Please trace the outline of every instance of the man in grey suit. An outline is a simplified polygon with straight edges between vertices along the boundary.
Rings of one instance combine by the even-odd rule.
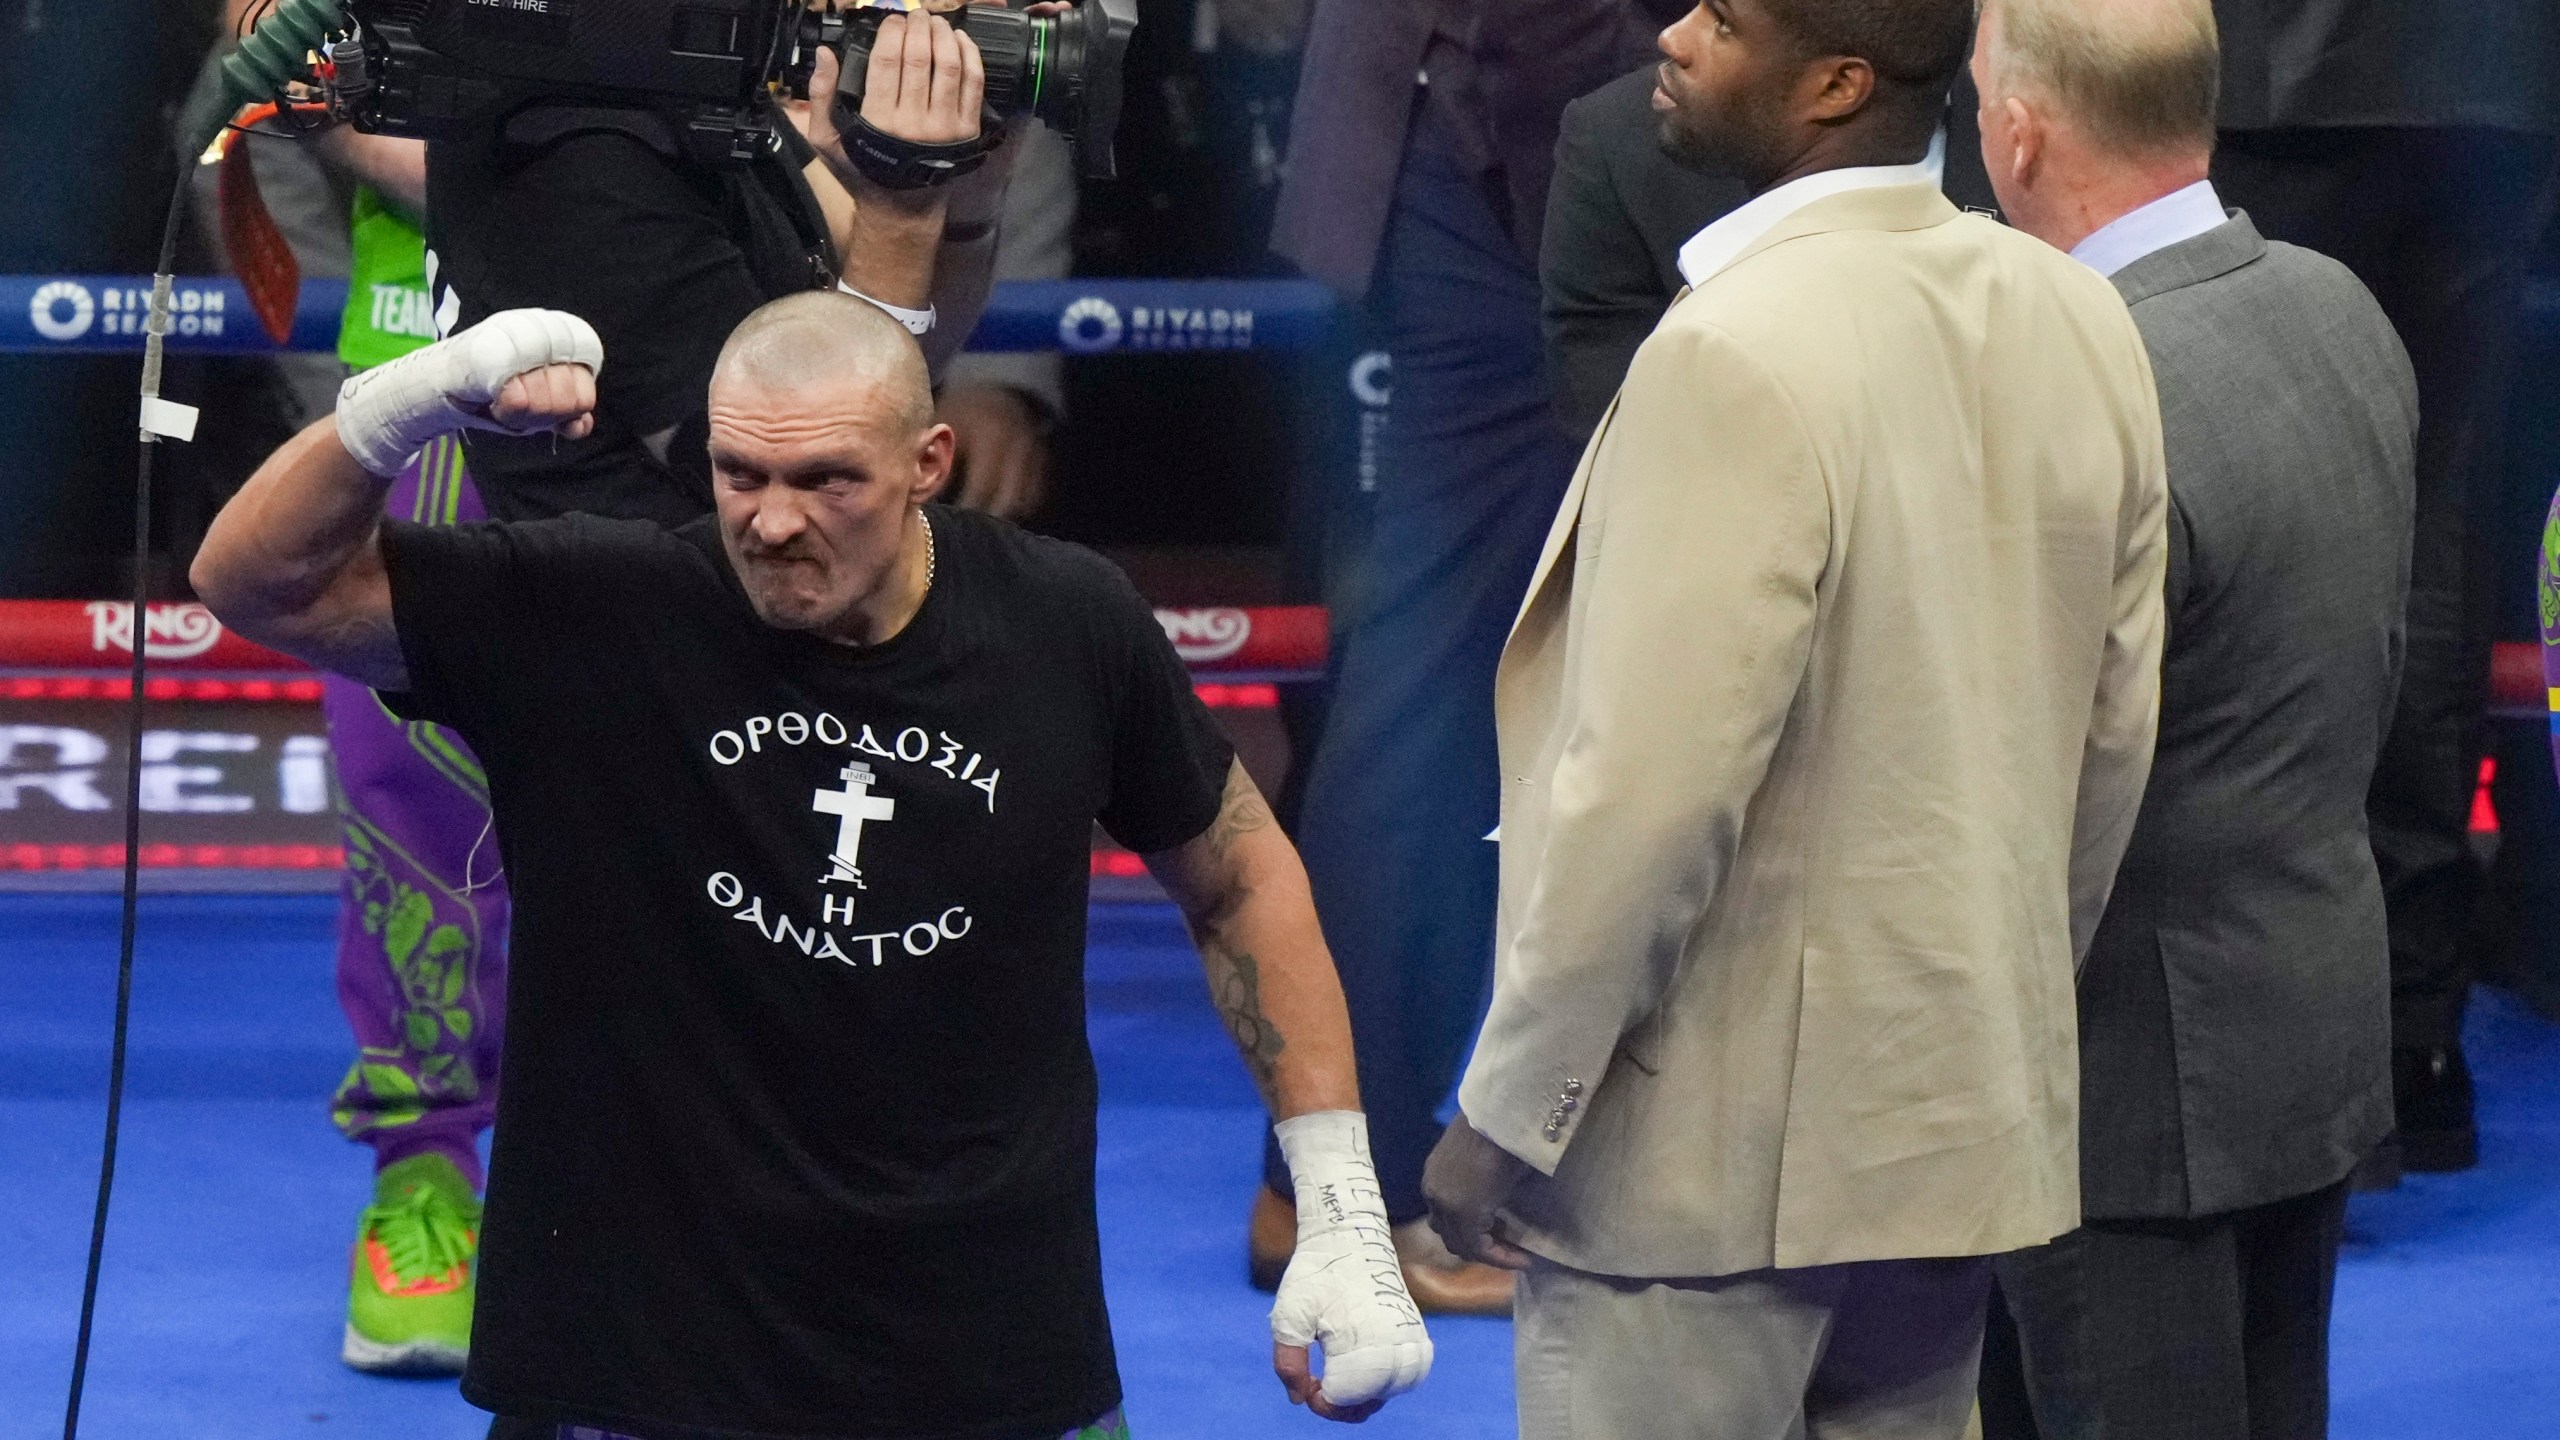
[[[2536,0],[2215,0],[2224,53],[2215,185],[2269,235],[2341,260],[2373,291],[2409,351],[2422,398],[2406,661],[2397,709],[2368,800],[2369,825],[2383,882],[2392,954],[2396,1137],[2366,1174],[2384,1184],[2399,1170],[2463,1170],[2477,1161],[2472,1085],[2459,1038],[2476,956],[2482,877],[2468,830],[2484,745],[2492,586],[2520,589],[2526,582],[2521,553],[2492,577],[2488,543],[2472,517],[2500,514],[2504,423],[2530,254],[2560,198],[2560,4]],[[2532,863],[2538,846],[2503,845],[2496,868]]]
[[[2083,1228],[1998,1267],[2017,1343],[1985,1371],[1985,1435],[2257,1440],[2326,1434],[2328,1316],[2349,1171],[2392,1126],[2389,971],[2383,897],[2362,805],[2395,701],[2411,540],[2417,392],[2406,354],[2372,295],[2337,261],[2261,237],[2245,214],[2225,211],[2210,181],[2218,48],[2210,0],[1991,0],[1975,50],[1985,160],[2010,221],[2109,275],[2130,304],[2153,364],[2164,423],[2171,507],[2160,733],[2143,809],[2080,981]]]

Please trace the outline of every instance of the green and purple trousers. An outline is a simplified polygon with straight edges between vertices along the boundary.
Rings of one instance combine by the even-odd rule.
[[[326,680],[324,709],[334,760],[347,864],[336,961],[337,992],[357,1046],[356,1058],[332,1102],[332,1119],[349,1138],[373,1146],[379,1168],[427,1151],[445,1154],[477,1188],[482,1176],[476,1138],[493,1120],[503,1024],[508,903],[482,768],[464,742],[443,727],[398,719],[360,684],[333,676]],[[385,514],[432,525],[484,519],[456,438],[432,442],[401,474],[386,499]]]
[[[2550,712],[2551,740],[2556,768],[2560,768],[2560,494],[2555,494],[2543,537],[2538,582],[2538,613],[2542,646],[2542,663]]]

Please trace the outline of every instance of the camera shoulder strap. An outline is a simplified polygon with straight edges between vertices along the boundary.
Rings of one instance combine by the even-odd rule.
[[[835,286],[843,270],[844,258],[834,240],[834,225],[821,198],[817,195],[808,173],[810,166],[825,164],[796,126],[779,119],[773,128],[772,152],[780,178],[771,188],[782,190],[792,222],[811,265],[815,289]]]
[[[511,114],[504,122],[500,137],[508,146],[535,150],[582,133],[606,132],[629,136],[669,159],[685,158],[678,136],[669,118],[654,111],[634,107],[537,104]]]

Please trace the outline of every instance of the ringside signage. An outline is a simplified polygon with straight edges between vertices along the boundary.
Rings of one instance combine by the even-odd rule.
[[[130,662],[133,640],[133,606],[128,602],[104,601],[0,601],[0,668],[50,670],[121,670]],[[197,604],[157,604],[146,607],[143,630],[146,658],[159,669],[255,671],[301,670],[301,662],[228,632],[208,610]]]
[[[141,742],[140,800],[147,842],[187,850],[208,845],[230,851],[253,847],[330,848],[338,844],[339,825],[332,809],[328,747],[318,706],[274,704],[165,706],[153,714]],[[90,868],[62,862],[56,850],[89,851],[121,840],[127,706],[121,701],[22,701],[0,698],[0,871]]]
[[[1156,618],[1186,663],[1206,679],[1302,679],[1322,673],[1329,639],[1327,613],[1319,606],[1158,608]],[[129,663],[134,631],[131,604],[113,601],[0,601],[0,670],[119,672]],[[188,672],[297,672],[307,669],[300,661],[230,633],[206,608],[191,603],[148,606],[142,627],[146,654],[155,669]]]
[[[1098,279],[999,282],[968,344],[973,351],[1093,354],[1297,350],[1322,344],[1336,306],[1322,285],[1302,280],[1162,280]],[[65,354],[138,352],[142,347],[152,284],[147,276],[0,275],[0,353]],[[182,277],[173,288],[171,351],[185,353],[327,352],[334,349],[348,288],[345,280],[309,276],[302,281],[291,338],[282,348],[269,341],[238,281],[223,277]]]
[[[149,277],[84,275],[62,276],[0,275],[0,353],[114,353],[139,351],[144,341],[151,296]],[[269,341],[240,283],[226,277],[187,277],[177,280],[172,291],[169,349],[181,353],[264,353],[278,350],[323,351],[333,349],[347,288],[344,279],[306,278],[301,287],[290,343],[280,348]]]

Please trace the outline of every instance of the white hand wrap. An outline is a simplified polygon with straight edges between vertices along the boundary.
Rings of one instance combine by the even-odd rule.
[[[1322,1394],[1332,1404],[1348,1406],[1400,1395],[1420,1384],[1431,1368],[1434,1347],[1404,1282],[1369,1149],[1365,1115],[1355,1111],[1324,1111],[1280,1122],[1274,1130],[1293,1177],[1299,1226],[1296,1250],[1281,1282],[1270,1320],[1275,1341],[1293,1347],[1320,1341],[1324,1354]]]
[[[336,412],[337,431],[347,451],[370,472],[393,477],[426,442],[463,427],[522,434],[489,418],[488,407],[513,377],[554,364],[577,364],[600,372],[604,354],[599,336],[585,320],[564,312],[523,308],[495,314],[459,334],[349,379],[340,392]]]

